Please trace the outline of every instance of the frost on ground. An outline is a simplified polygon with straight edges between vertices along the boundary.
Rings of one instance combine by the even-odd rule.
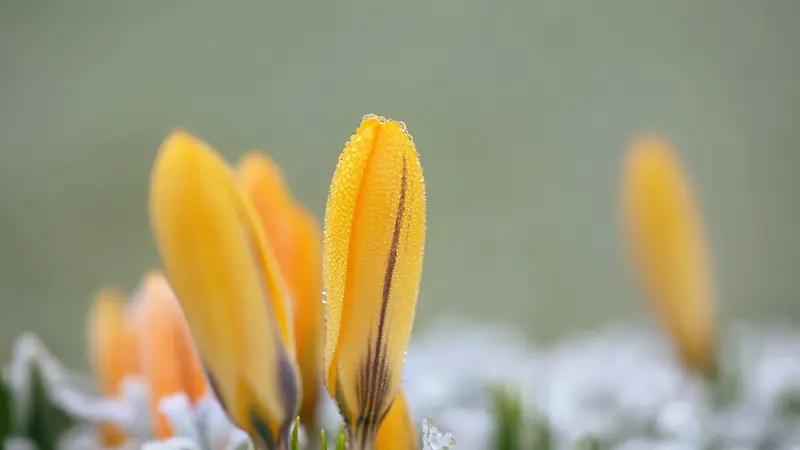
[[[722,376],[718,387],[711,391],[700,380],[687,376],[674,359],[667,341],[658,333],[630,327],[610,327],[601,332],[579,337],[550,348],[538,348],[526,344],[522,337],[503,330],[474,331],[480,327],[460,325],[442,328],[411,345],[404,379],[407,396],[416,417],[430,417],[456,437],[458,450],[489,449],[493,425],[492,406],[486,387],[500,383],[509,384],[521,393],[526,424],[548,426],[554,448],[572,448],[579,439],[590,434],[611,448],[631,449],[644,448],[800,448],[800,332],[770,328],[740,327],[724,335],[721,358]]]
[[[613,327],[547,348],[528,345],[522,337],[503,329],[489,329],[463,325],[441,327],[411,344],[404,377],[405,390],[426,449],[491,450],[495,420],[490,388],[503,383],[519,393],[524,416],[523,434],[532,443],[534,430],[547,430],[549,446],[528,448],[572,449],[578,441],[589,436],[603,443],[603,448],[630,450],[647,449],[765,448],[783,449],[800,448],[800,332],[748,327],[725,333],[721,357],[722,377],[718,387],[710,391],[701,381],[687,376],[673,358],[670,347],[658,333],[629,327]],[[63,436],[61,448],[92,449],[92,422],[99,419],[120,422],[144,443],[149,433],[145,386],[132,380],[123,400],[108,401],[84,394],[85,380],[74,380],[35,338],[25,337],[16,348],[15,364],[8,367],[4,378],[14,394],[17,413],[26,417],[31,388],[25,380],[23,366],[38,359],[52,401],[82,421]],[[231,426],[217,403],[211,399],[191,408],[184,397],[164,399],[161,406],[182,436],[169,443],[151,443],[151,449],[193,448],[190,441],[200,439],[214,448],[248,448],[245,435]],[[341,423],[332,402],[325,402],[321,420],[330,436],[335,436]],[[16,440],[6,448],[29,448],[24,441]]]

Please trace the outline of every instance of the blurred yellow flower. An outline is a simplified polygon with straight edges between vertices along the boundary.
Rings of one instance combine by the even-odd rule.
[[[326,209],[323,260],[326,324],[325,373],[328,391],[338,404],[348,429],[351,449],[373,449],[378,428],[401,386],[401,376],[413,323],[422,268],[426,226],[426,201],[422,170],[415,146],[403,123],[368,115],[344,148],[332,180]]]
[[[186,394],[191,404],[195,404],[207,393],[207,385],[202,366],[193,344],[192,339],[179,305],[167,281],[161,273],[154,271],[146,276],[142,284],[140,301],[142,301],[143,315],[142,320],[137,324],[141,326],[141,365],[148,388],[151,411],[154,422],[154,435],[161,440],[175,435],[169,421],[160,411],[160,401],[166,397],[181,393]]]
[[[124,368],[126,375],[142,376],[141,333],[141,324],[144,319],[144,302],[138,297],[127,302],[125,310],[125,317],[124,336],[125,344],[123,353],[124,363]]]
[[[114,286],[103,289],[97,294],[88,318],[90,359],[95,379],[101,395],[113,398],[122,396],[122,381],[126,375],[125,350],[128,346],[125,316],[125,295],[121,288]],[[111,423],[101,423],[98,427],[98,441],[103,447],[112,448],[122,445],[127,439],[125,432],[118,425]]]
[[[159,410],[161,399],[174,394],[185,393],[191,403],[196,403],[208,390],[202,367],[195,350],[180,308],[165,278],[159,272],[153,271],[146,276],[134,301],[127,304],[123,291],[117,287],[106,288],[98,294],[90,315],[90,352],[96,378],[100,386],[101,395],[112,398],[122,396],[122,383],[125,378],[133,376],[141,377],[147,386],[155,436],[161,440],[173,436],[173,431],[168,421]],[[125,441],[125,434],[116,424],[99,424],[99,442],[108,447],[118,446]]]
[[[412,417],[406,398],[402,390],[396,396],[388,413],[381,424],[378,431],[375,448],[377,450],[417,450],[419,447],[419,443]]]
[[[269,239],[272,244],[283,276],[287,283],[293,302],[293,324],[298,363],[302,380],[302,400],[300,410],[301,421],[308,427],[314,427],[319,394],[322,383],[321,373],[323,361],[322,352],[324,327],[322,306],[321,231],[318,223],[310,211],[295,201],[279,168],[266,154],[251,152],[241,160],[238,169],[241,188],[253,204]]]
[[[238,188],[234,171],[206,144],[183,131],[176,131],[162,145],[152,170],[150,192],[150,212],[153,231],[166,273],[179,300],[215,392],[233,421],[248,433],[260,448],[276,448],[284,445],[298,408],[299,397],[291,314],[286,288],[269,242],[260,224],[253,206]]]
[[[677,348],[681,360],[688,368],[710,378],[715,377],[717,369],[715,311],[715,299],[708,251],[699,211],[688,179],[678,158],[664,140],[654,134],[638,137],[632,144],[624,164],[622,179],[622,196],[623,216],[634,261],[646,293]]]

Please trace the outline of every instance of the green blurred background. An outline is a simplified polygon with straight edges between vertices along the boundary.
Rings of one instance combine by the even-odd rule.
[[[40,332],[54,351],[76,364],[84,364],[85,316],[93,293],[108,282],[131,287],[158,260],[149,232],[146,201],[149,168],[160,142],[173,127],[187,127],[234,161],[250,148],[267,149],[283,167],[297,196],[322,217],[327,188],[340,150],[365,113],[373,112],[407,122],[421,153],[429,195],[429,234],[417,325],[419,331],[445,317],[514,325],[536,340],[547,340],[616,320],[635,320],[646,314],[620,245],[617,196],[620,159],[630,138],[639,131],[660,131],[676,145],[688,166],[702,204],[717,263],[724,321],[800,321],[798,220],[800,183],[800,2],[727,0],[688,1],[448,0],[292,2],[288,1],[73,1],[5,0],[0,3],[0,345],[0,358],[6,359],[12,338],[27,328]]]

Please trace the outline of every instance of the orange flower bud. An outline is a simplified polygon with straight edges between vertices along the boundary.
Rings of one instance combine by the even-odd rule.
[[[153,271],[144,278],[141,294],[143,298],[143,327],[142,368],[148,387],[156,437],[163,439],[173,436],[174,433],[168,420],[160,411],[159,406],[162,399],[171,395],[185,393],[191,402],[196,402],[206,393],[207,388],[202,366],[193,344],[192,339],[179,305],[166,279],[158,272]]]
[[[294,201],[278,167],[267,155],[253,152],[243,158],[239,165],[239,178],[243,190],[252,202],[270,241],[273,245],[278,262],[293,299],[293,325],[296,342],[298,363],[302,380],[302,401],[300,411],[301,420],[308,426],[313,426],[317,407],[319,390],[321,386],[322,352],[324,327],[322,306],[321,233],[318,223],[308,210]]]
[[[121,383],[126,374],[124,353],[120,350],[126,348],[125,301],[125,295],[121,289],[115,286],[104,289],[97,294],[89,318],[89,346],[92,368],[101,394],[110,397],[118,397],[121,393]],[[108,447],[114,447],[122,445],[127,438],[123,430],[115,424],[109,423],[101,423],[98,427],[98,439],[101,445]]]

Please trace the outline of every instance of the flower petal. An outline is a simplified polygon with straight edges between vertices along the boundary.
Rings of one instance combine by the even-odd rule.
[[[416,431],[410,410],[404,393],[402,390],[396,395],[388,413],[379,428],[376,441],[375,450],[416,450],[420,447]]]
[[[124,354],[120,349],[124,349],[126,345],[125,300],[125,295],[121,288],[113,286],[104,289],[97,294],[89,318],[89,344],[92,368],[101,394],[110,397],[119,397],[122,393],[122,381],[126,374],[126,362]],[[109,423],[100,423],[98,427],[98,439],[103,446],[114,447],[122,444],[127,438],[122,428],[115,424]]]
[[[339,404],[352,427],[375,431],[398,389],[413,322],[422,267],[426,217],[425,189],[420,162],[414,143],[402,123],[368,115],[341,154],[331,185],[326,212],[323,263],[326,294],[326,365],[327,387]]]
[[[168,276],[182,307],[214,388],[233,420],[257,439],[269,441],[287,430],[297,409],[298,397],[290,312],[286,306],[286,290],[268,241],[259,226],[252,206],[238,189],[233,171],[211,148],[185,132],[175,132],[165,141],[156,160],[151,177],[151,220],[158,247]]]
[[[312,425],[316,411],[321,380],[323,333],[324,328],[322,306],[321,242],[322,238],[318,223],[310,211],[294,201],[279,168],[267,155],[251,152],[240,162],[238,170],[241,187],[253,204],[272,244],[284,278],[292,294],[294,326],[299,368],[302,376],[302,400],[300,415],[305,425]]]
[[[142,367],[148,386],[151,409],[155,422],[155,436],[163,440],[174,435],[170,423],[160,410],[159,406],[162,399],[177,394],[185,394],[190,401],[195,402],[203,396],[207,389],[202,365],[194,347],[190,333],[178,303],[167,281],[161,273],[154,271],[145,276],[142,290],[145,314],[143,325]]]
[[[700,217],[689,181],[680,162],[667,143],[659,137],[650,135],[641,137],[634,141],[625,162],[623,177],[623,214],[633,258],[646,291],[676,345],[680,356],[686,366],[709,377],[716,374],[716,341],[714,319],[714,297],[707,245]]]
[[[271,216],[265,216],[264,213],[293,203],[293,198],[280,167],[265,153],[250,151],[239,162],[237,169],[240,184],[247,194],[263,221]]]
[[[316,218],[306,209],[296,204],[289,216],[293,224],[293,228],[295,251],[292,258],[285,263],[288,268],[286,278],[292,290],[295,301],[295,313],[294,326],[299,366],[302,374],[303,394],[300,412],[301,420],[309,425],[314,423],[322,382],[324,334],[324,325],[322,295],[322,234]]]

